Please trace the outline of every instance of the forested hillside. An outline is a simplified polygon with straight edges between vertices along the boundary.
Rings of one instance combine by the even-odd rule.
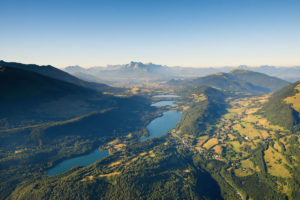
[[[167,83],[171,87],[179,88],[186,88],[194,86],[208,86],[217,88],[222,90],[229,91],[239,92],[251,94],[261,94],[270,92],[281,88],[289,84],[288,82],[280,79],[256,72],[253,72],[245,70],[235,70],[229,73],[219,73],[197,78],[192,79],[176,80],[172,80]]]
[[[37,73],[51,78],[63,81],[74,84],[79,86],[88,88],[100,91],[114,91],[118,88],[114,88],[102,83],[96,83],[84,81],[65,72],[61,70],[49,65],[45,66],[41,66],[33,64],[25,64],[13,62],[6,62],[2,60],[0,60],[0,67],[3,67],[10,68],[10,67],[24,70]]]
[[[272,95],[270,99],[263,107],[260,112],[269,120],[274,124],[276,124],[284,127],[290,130],[295,131],[299,131],[300,129],[299,122],[300,124],[300,83],[299,81],[295,83],[287,86],[288,87],[283,88]]]
[[[38,177],[42,176],[47,169],[62,159],[90,152],[101,145],[119,137],[124,137],[131,132],[133,139],[145,133],[144,128],[149,121],[156,113],[156,109],[150,106],[152,101],[143,97],[137,96],[118,97],[110,95],[105,95],[98,91],[60,80],[48,77],[35,72],[12,67],[0,67],[0,88],[1,92],[0,105],[1,112],[0,115],[0,166],[0,178],[1,182],[0,191],[0,199],[5,199],[16,186],[19,183],[26,180],[34,180]]]
[[[212,132],[212,127],[225,112],[226,106],[225,98],[226,96],[222,91],[206,86],[200,87],[192,87],[185,90],[180,93],[186,99],[185,103],[184,101],[185,111],[180,121],[177,125],[177,127],[181,132],[191,134],[189,135],[199,136],[204,134],[208,134]]]

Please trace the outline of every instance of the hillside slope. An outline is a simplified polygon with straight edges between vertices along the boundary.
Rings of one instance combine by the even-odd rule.
[[[185,113],[184,111],[180,121],[177,125],[177,129],[184,133],[188,133],[191,135],[198,136],[202,134],[209,134],[211,130],[210,131],[210,126],[216,123],[216,122],[225,111],[226,106],[225,99],[226,95],[223,92],[213,88],[205,86],[199,87],[191,87],[183,91],[181,94],[186,100],[185,104],[186,108]]]
[[[0,119],[2,119],[1,127],[6,126],[6,128],[45,121],[62,120],[91,112],[96,109],[102,109],[113,104],[114,98],[102,94],[93,90],[73,84],[44,76],[34,72],[11,67],[1,67],[0,74],[0,89],[1,93],[0,104]]]
[[[150,140],[145,142],[132,145],[123,151],[116,152],[103,160],[87,167],[72,171],[59,176],[51,177],[47,177],[29,184],[20,184],[18,188],[11,194],[10,199],[56,199],[57,196],[60,199],[116,199],[122,200],[131,199],[221,199],[220,189],[216,181],[204,170],[199,166],[195,166],[194,162],[190,154],[184,155],[184,149],[180,149],[175,146],[170,138],[162,137],[162,138]],[[51,190],[47,189],[51,186]]]
[[[110,91],[114,90],[114,88],[102,83],[96,83],[84,81],[65,72],[61,70],[49,65],[45,66],[41,66],[33,64],[25,64],[13,62],[6,62],[2,60],[0,62],[0,67],[11,67],[20,69],[33,72],[52,78],[71,83],[80,86],[101,91]]]
[[[234,70],[229,73],[229,74],[233,76],[237,79],[240,80],[245,81],[254,85],[259,86],[266,88],[267,88],[271,91],[275,91],[289,84],[290,83],[286,81],[279,78],[270,76],[262,73],[245,70],[237,69],[239,70]]]
[[[268,76],[260,73],[243,70],[236,70],[229,73],[219,73],[193,79],[177,80],[172,80],[168,82],[168,86],[174,87],[185,88],[193,86],[208,86],[217,88],[222,90],[229,91],[240,92],[254,94],[260,94],[267,93],[285,86],[289,83],[277,78]]]
[[[299,81],[295,83],[287,86],[274,93],[269,100],[263,107],[260,111],[268,120],[274,124],[276,124],[284,127],[290,130],[298,131],[300,128],[300,81]]]
[[[252,84],[245,81],[238,80],[229,74],[225,73],[219,73],[211,75],[194,79],[180,80],[172,80],[167,83],[172,87],[177,87],[184,88],[194,86],[205,86],[214,87],[223,90],[227,91],[242,92],[254,94],[260,94],[269,92],[270,91],[266,88],[260,87],[261,86],[256,86]]]
[[[31,71],[10,67],[0,67],[0,167],[0,199],[6,199],[19,182],[27,180],[34,180],[33,176],[38,177],[42,176],[45,171],[59,161],[74,156],[90,152],[101,145],[118,137],[124,137],[130,133],[134,138],[142,134],[146,125],[155,113],[156,109],[150,106],[151,104],[150,100],[139,96],[123,97],[118,97],[104,94],[95,90],[90,89],[67,82],[45,76]]]

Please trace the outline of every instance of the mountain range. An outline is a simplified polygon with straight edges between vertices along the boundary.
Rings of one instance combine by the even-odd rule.
[[[130,62],[129,64],[117,65],[109,65],[106,67],[97,67],[85,68],[78,66],[74,66],[66,67],[64,70],[69,73],[82,79],[90,81],[103,82],[109,84],[120,84],[127,85],[142,84],[160,81],[175,79],[190,78],[201,77],[216,73],[223,72],[227,73],[234,70],[238,69],[258,72],[277,77],[285,80],[290,82],[294,82],[300,80],[300,67],[275,67],[271,66],[251,67],[246,66],[232,67],[208,68],[199,68],[177,67],[172,67],[150,63],[145,64],[140,62]]]

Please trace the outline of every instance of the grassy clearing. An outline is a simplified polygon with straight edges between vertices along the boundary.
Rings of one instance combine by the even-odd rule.
[[[267,138],[271,136],[271,134],[270,134],[265,130],[260,130],[260,132],[263,138]]]
[[[282,148],[277,141],[274,143],[274,150],[275,148],[278,152],[282,152]]]
[[[238,115],[237,113],[230,111],[229,112],[230,108],[228,111],[228,113],[227,113],[222,117],[226,120],[228,120],[236,118]]]
[[[118,145],[114,145],[113,148],[119,150],[127,145],[125,144],[116,144]]]
[[[204,148],[209,149],[213,146],[217,144],[218,144],[218,139],[216,138],[211,138],[213,139],[209,139],[203,146]]]
[[[207,98],[205,94],[199,94],[201,95],[193,94],[192,93],[193,99],[195,102],[199,102],[207,100]]]
[[[253,174],[253,172],[247,169],[237,168],[239,169],[235,169],[234,172],[236,176],[243,177],[248,176]]]
[[[86,177],[81,180],[81,182],[90,181],[94,179],[94,176],[88,176]]]
[[[254,139],[256,137],[261,137],[261,136],[260,132],[256,129],[254,128],[252,124],[246,123],[242,122],[244,123],[234,125],[233,128],[235,130],[239,132],[240,134],[241,135],[245,137],[247,136],[248,137],[251,139]]]
[[[251,122],[257,124],[259,126],[260,126],[265,129],[270,129],[276,131],[274,130],[283,131],[287,131],[286,129],[280,126],[276,125],[274,125],[270,124],[270,123],[267,119],[262,117],[263,116],[257,115],[249,115],[242,119],[247,122]]]
[[[231,134],[226,135],[228,136],[229,140],[235,140],[236,138],[237,137]]]
[[[263,153],[265,154],[264,157],[268,170],[268,171],[271,175],[280,177],[285,178],[291,177],[291,175],[289,171],[284,167],[285,163],[287,166],[288,164],[284,156],[271,147],[270,147]]]
[[[217,145],[213,148],[214,150],[217,154],[221,155],[223,150],[223,146],[221,145]]]
[[[189,109],[191,107],[189,106],[182,106],[182,110],[185,111]]]
[[[115,162],[114,162],[110,164],[109,163],[109,167],[113,167],[120,164],[122,161],[120,160]]]
[[[204,142],[208,139],[208,136],[200,136],[202,137],[198,137],[197,144],[195,145],[199,147],[202,146]]]
[[[136,157],[130,160],[126,163],[127,166],[138,160],[138,157]]]
[[[121,174],[120,172],[111,172],[113,173],[105,174],[101,174],[97,177],[108,177],[115,176]]]
[[[286,149],[288,149],[290,145],[289,143],[288,145],[288,142],[291,136],[286,136],[279,139],[279,141],[283,144]]]
[[[108,145],[115,145],[121,142],[120,141],[119,139],[116,139],[108,143]]]
[[[241,144],[237,141],[230,141],[229,144],[231,144],[233,148],[236,152],[241,152],[240,149],[240,147],[243,145]]]
[[[195,139],[195,136],[186,134],[184,134],[184,137],[193,139],[194,137]]]
[[[279,190],[288,195],[289,197],[288,199],[293,199],[290,197],[291,195],[291,187],[290,189],[288,185],[284,185],[282,182],[278,181],[277,183],[278,185],[278,190]]]
[[[150,152],[149,150],[149,156],[153,158],[157,156],[155,154],[152,149]]]
[[[255,169],[253,162],[249,159],[245,159],[247,160],[242,160],[241,163],[242,167],[245,168],[256,170]]]
[[[248,115],[242,119],[244,120],[242,121],[245,121],[251,123],[258,123],[261,119],[262,121],[262,116],[256,115],[250,114],[252,115]]]
[[[249,108],[251,109],[247,109],[245,112],[245,114],[250,115],[254,114],[255,113],[260,109],[258,108]]]
[[[287,104],[291,104],[294,109],[299,112],[300,112],[300,84],[298,85],[294,88],[298,91],[297,92],[294,96],[288,97],[285,99],[284,99]]]
[[[142,152],[144,153],[140,153],[139,156],[143,156],[147,155],[147,152]]]

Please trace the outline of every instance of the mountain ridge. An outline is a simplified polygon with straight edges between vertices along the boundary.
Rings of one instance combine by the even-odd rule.
[[[268,102],[265,103],[263,107],[260,111],[263,115],[273,123],[284,127],[288,129],[293,131],[297,131],[300,130],[300,111],[299,107],[300,97],[300,90],[299,92],[300,85],[300,81],[298,81],[283,88],[273,93]]]
[[[288,85],[288,82],[275,77],[272,77],[261,73],[244,70],[242,72],[241,70],[235,71],[237,70],[227,73],[221,72],[203,77],[196,78],[192,79],[176,80],[172,80],[167,83],[170,87],[174,87],[185,88],[192,86],[202,86],[204,85],[217,88],[228,91],[249,93],[254,94],[262,94],[267,93],[280,88],[284,86]]]
[[[25,64],[14,62],[6,62],[2,60],[0,62],[0,66],[5,67],[12,67],[21,69],[34,72],[52,78],[64,81],[80,86],[100,91],[108,91],[113,90],[113,88],[105,84],[99,83],[88,82],[78,79],[80,78],[75,77],[70,74],[66,72],[56,68],[50,65],[41,66],[34,64]]]
[[[226,67],[212,68],[214,67],[206,68],[202,68],[180,67],[178,66],[172,67],[164,65],[149,63],[145,63],[132,61],[127,64],[112,65],[108,65],[105,67],[96,67],[84,68],[80,67],[78,70],[67,67],[63,69],[72,74],[81,78],[84,78],[83,74],[95,76],[100,80],[107,83],[111,83],[119,81],[125,83],[131,78],[130,73],[134,73],[143,77],[139,80],[136,80],[136,84],[143,83],[144,79],[143,78],[146,78],[152,82],[163,80],[167,80],[183,78],[203,77],[209,75],[220,72],[224,72],[228,73],[231,71],[240,69],[252,71],[266,74],[270,76],[274,76],[283,79],[287,81],[292,82],[300,80],[300,66],[292,67],[274,67],[270,66],[250,67],[247,66],[231,67],[230,66]],[[126,75],[123,73],[127,73]],[[106,78],[109,77],[110,79]]]

